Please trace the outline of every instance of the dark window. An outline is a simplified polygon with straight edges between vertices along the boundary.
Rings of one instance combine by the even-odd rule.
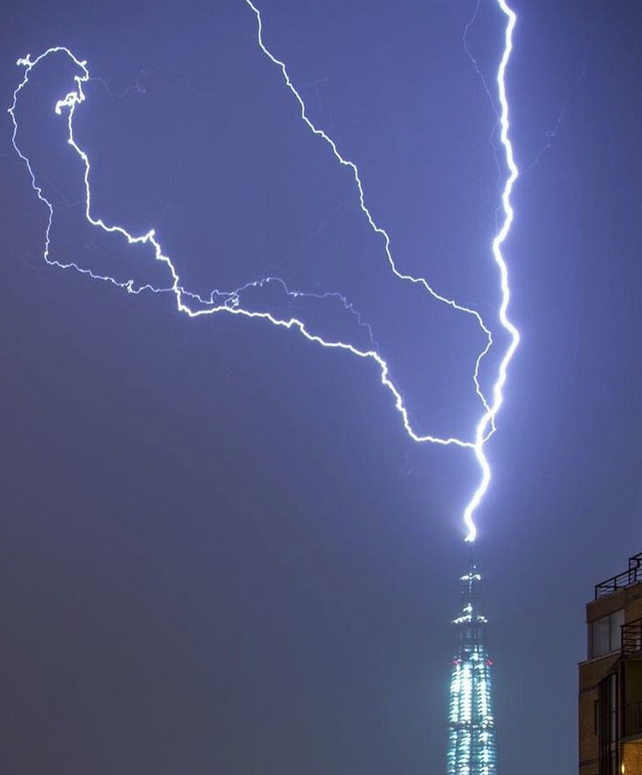
[[[589,659],[599,657],[617,651],[621,648],[621,627],[624,623],[624,609],[621,609],[609,615],[600,618],[590,623],[588,631],[588,655]]]
[[[601,681],[599,685],[598,720],[598,738],[600,769],[600,775],[619,775],[618,748],[617,744],[618,736],[617,714],[618,702],[618,686],[616,674],[611,674]]]

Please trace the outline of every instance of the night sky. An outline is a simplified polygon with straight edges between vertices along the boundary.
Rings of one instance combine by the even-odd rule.
[[[42,257],[46,214],[12,145],[9,115],[0,122],[0,394],[2,410],[0,525],[0,771],[16,775],[392,775],[437,775],[445,770],[447,694],[459,576],[467,564],[460,514],[479,477],[470,452],[413,444],[371,364],[317,346],[265,323],[225,315],[191,320],[179,314],[169,294],[131,294],[71,271],[46,266]],[[522,332],[495,438],[487,446],[495,478],[479,513],[479,546],[494,672],[500,766],[504,775],[563,775],[576,770],[576,663],[585,657],[584,608],[595,583],[625,568],[627,557],[642,550],[641,320],[642,8],[629,0],[513,0],[519,20],[508,78],[514,147],[522,175],[514,194],[516,220],[505,250],[511,273],[512,317]],[[8,0],[0,13],[0,103],[8,108],[23,72],[14,61],[62,44],[87,61],[93,77],[77,119],[78,140],[92,155],[93,213],[138,233],[154,227],[188,287],[204,294],[274,274],[311,293],[344,292],[372,326],[420,430],[470,437],[478,413],[470,374],[482,340],[472,324],[390,278],[381,244],[364,221],[351,177],[301,122],[294,99],[256,43],[256,19],[243,0],[24,3]],[[284,60],[314,119],[360,167],[369,206],[390,235],[397,262],[496,323],[499,294],[490,248],[496,218],[498,173],[490,141],[496,115],[462,40],[476,1],[263,0],[266,44]],[[52,233],[53,258],[140,281],[163,281],[150,255],[83,224],[81,169],[51,108],[71,74],[63,56],[25,96],[20,138],[58,210]],[[502,42],[504,20],[492,0],[482,0],[466,44],[491,88]],[[314,330],[360,342],[365,329],[330,303],[304,309]],[[281,311],[288,302],[277,294],[254,302]],[[488,388],[496,357],[481,376]]]

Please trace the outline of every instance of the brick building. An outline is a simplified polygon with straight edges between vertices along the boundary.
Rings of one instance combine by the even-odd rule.
[[[579,664],[579,775],[642,775],[642,553],[630,558],[628,569],[615,577],[596,585],[594,599],[587,604],[587,660]]]

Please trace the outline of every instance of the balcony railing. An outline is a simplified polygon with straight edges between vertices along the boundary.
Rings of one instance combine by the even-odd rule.
[[[624,704],[624,728],[623,732],[625,737],[642,734],[642,699]]]
[[[632,585],[642,581],[642,553],[641,553],[630,558],[628,570],[609,579],[595,586],[595,599],[610,595],[618,589]]]
[[[621,626],[621,650],[623,656],[634,654],[642,650],[642,619],[639,619]]]

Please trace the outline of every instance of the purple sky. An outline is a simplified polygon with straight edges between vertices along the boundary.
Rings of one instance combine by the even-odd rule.
[[[459,517],[478,475],[469,452],[415,446],[408,438],[373,367],[259,322],[223,316],[193,322],[179,315],[168,296],[134,295],[42,263],[45,212],[11,146],[10,117],[0,126],[2,275],[0,283],[3,431],[0,501],[1,722],[0,769],[19,775],[204,774],[411,775],[445,770],[447,686],[459,576],[467,563]],[[570,772],[576,767],[576,662],[584,657],[583,606],[596,582],[620,570],[639,547],[640,248],[641,12],[629,2],[514,2],[520,18],[508,80],[516,155],[524,174],[515,191],[516,222],[506,249],[514,294],[512,314],[523,333],[495,438],[488,447],[495,479],[480,514],[480,553],[495,670],[497,723],[502,771],[529,775]],[[0,95],[7,108],[21,75],[14,60],[54,45],[68,45],[96,75],[78,118],[78,135],[92,156],[96,213],[135,232],[155,227],[191,288],[203,293],[275,274],[310,292],[341,291],[363,312],[408,399],[413,418],[428,431],[467,434],[477,410],[469,376],[479,342],[472,330],[390,279],[381,245],[361,218],[352,181],[297,118],[296,105],[256,45],[255,19],[242,1],[83,4],[68,0],[56,8],[16,3],[6,9],[0,31]],[[371,208],[390,234],[398,263],[494,321],[499,295],[489,248],[497,199],[497,170],[489,142],[495,117],[461,39],[475,2],[368,3],[265,0],[265,40],[284,61],[316,121],[359,166]],[[63,62],[42,76],[24,102],[23,139],[58,210],[51,241],[57,258],[126,273],[133,260],[147,278],[147,258],[82,224],[80,171],[49,106],[69,74]],[[500,50],[503,20],[490,0],[483,0],[468,44],[483,74],[491,80]],[[318,330],[359,338],[365,332],[329,307],[304,310]],[[260,301],[282,311],[287,302],[279,296]]]

